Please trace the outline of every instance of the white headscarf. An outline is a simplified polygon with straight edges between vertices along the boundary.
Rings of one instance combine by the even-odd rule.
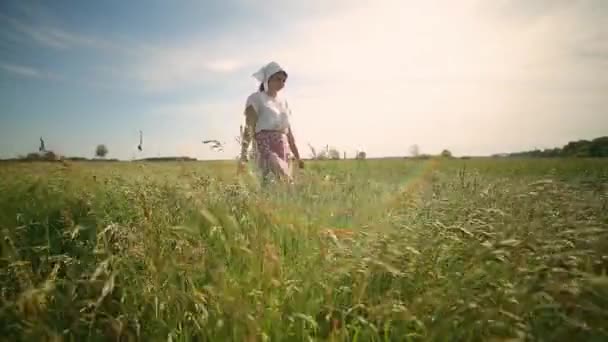
[[[286,73],[284,69],[277,63],[273,61],[272,61],[260,69],[260,70],[253,74],[253,78],[254,77],[261,83],[263,83],[265,91],[269,90],[268,89],[268,81],[270,77],[276,73],[281,71]]]

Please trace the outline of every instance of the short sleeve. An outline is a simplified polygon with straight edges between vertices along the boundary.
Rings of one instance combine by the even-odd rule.
[[[252,106],[253,107],[255,111],[259,113],[259,98],[258,93],[253,93],[247,98],[246,102],[245,109],[250,106]]]

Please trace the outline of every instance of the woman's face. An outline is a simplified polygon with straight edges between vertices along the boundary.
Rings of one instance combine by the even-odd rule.
[[[269,91],[270,90],[275,91],[279,91],[284,88],[286,82],[287,76],[284,72],[278,72],[271,76],[268,82]]]

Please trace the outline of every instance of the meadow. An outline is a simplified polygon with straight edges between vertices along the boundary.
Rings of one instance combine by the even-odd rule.
[[[253,177],[235,177],[235,162],[224,162],[16,163],[0,163],[0,230],[1,234],[0,285],[0,339],[14,341],[607,341],[608,333],[608,159],[557,159],[475,158],[467,160],[434,158],[426,160],[311,161],[298,173],[296,185],[261,188]]]

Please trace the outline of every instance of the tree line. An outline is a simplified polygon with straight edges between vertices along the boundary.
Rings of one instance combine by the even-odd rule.
[[[608,157],[608,135],[591,140],[581,140],[568,142],[567,144],[560,148],[546,149],[542,150],[538,149],[527,151],[506,154],[509,157],[543,157],[547,158],[570,157],[594,158],[601,157]]]
[[[493,155],[493,157],[528,157],[549,158],[572,157],[591,158],[604,157],[608,157],[608,135],[590,140],[579,140],[569,142],[561,148],[543,149],[537,149],[519,152],[498,154]],[[57,155],[52,151],[46,151],[43,144],[38,152],[33,152],[17,158],[5,160],[40,161],[56,161],[61,160],[84,161],[96,160],[99,161],[117,161],[117,159],[107,159],[105,158],[109,152],[105,145],[101,144],[96,146],[94,154],[99,159],[89,159],[81,157],[65,157]],[[321,149],[316,149],[309,144],[311,151],[311,159],[323,160],[326,159],[346,159],[346,152],[341,153],[337,149],[327,146]],[[181,157],[167,157],[145,158],[140,160],[153,161],[173,161],[177,160],[188,161],[193,161],[197,159],[183,156]],[[421,154],[418,145],[412,145],[409,152],[410,156],[414,158],[424,159],[432,157],[431,155]],[[363,151],[357,151],[355,155],[355,159],[366,159],[366,153]],[[452,153],[446,149],[439,154],[442,157],[452,158]]]

